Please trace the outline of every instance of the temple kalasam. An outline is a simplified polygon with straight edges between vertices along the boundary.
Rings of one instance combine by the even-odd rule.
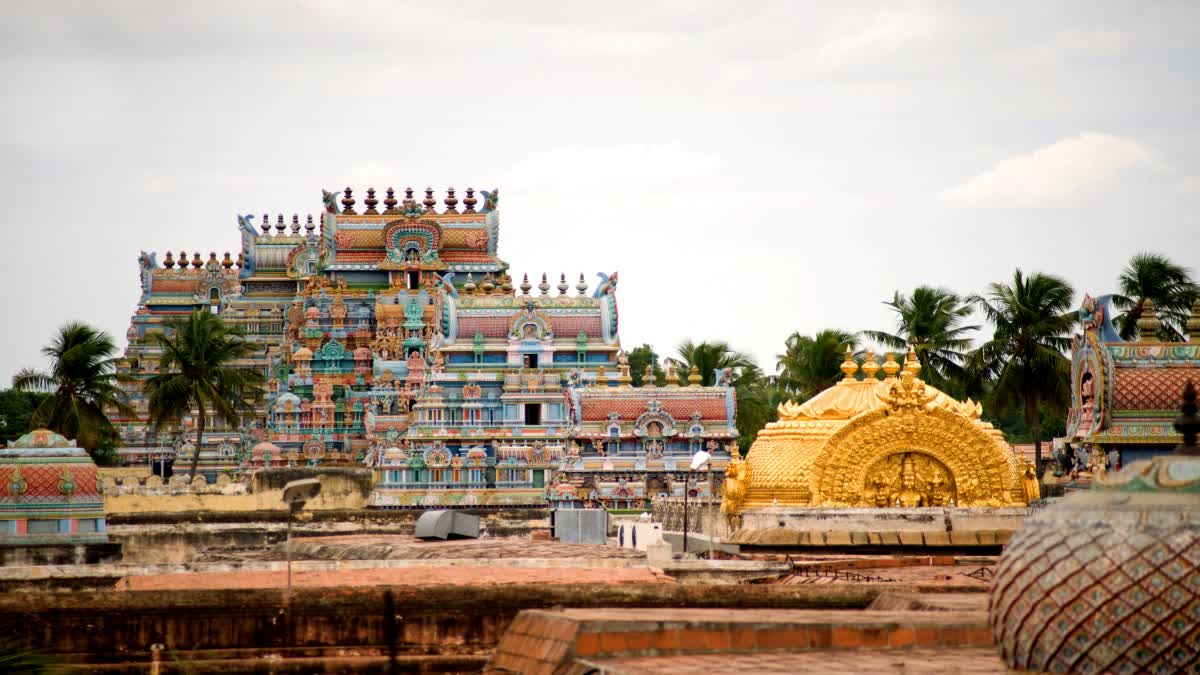
[[[988,507],[1025,506],[1039,495],[1031,466],[1023,465],[998,429],[981,419],[982,405],[972,401],[958,401],[919,379],[920,365],[911,348],[902,367],[890,353],[881,367],[870,353],[860,368],[848,352],[842,367],[845,378],[800,406],[790,402],[779,406],[779,419],[760,432],[745,460],[735,459],[726,471],[727,481],[722,511],[731,515],[750,509],[777,507]]]

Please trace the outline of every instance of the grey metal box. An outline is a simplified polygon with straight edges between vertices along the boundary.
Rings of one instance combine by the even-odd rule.
[[[608,514],[605,509],[556,509],[554,513],[554,536],[557,540],[570,543],[604,544],[607,542]]]

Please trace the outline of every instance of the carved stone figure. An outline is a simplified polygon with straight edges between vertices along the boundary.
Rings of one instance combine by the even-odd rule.
[[[902,460],[899,489],[889,494],[889,502],[893,505],[908,508],[930,506],[928,497],[917,489],[917,476],[911,453]]]

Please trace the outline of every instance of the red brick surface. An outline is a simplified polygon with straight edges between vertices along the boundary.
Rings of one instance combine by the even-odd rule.
[[[604,668],[607,675],[680,675],[685,674],[710,675],[733,672],[752,673],[822,673],[828,675],[862,675],[878,673],[913,674],[921,673],[979,675],[1003,674],[1007,672],[996,650],[990,647],[968,648],[897,650],[858,650],[847,652],[758,653],[621,657],[591,660],[578,672],[586,672],[586,666]]]
[[[293,587],[323,587],[377,585],[436,585],[447,584],[467,586],[534,583],[555,584],[607,583],[614,584],[643,583],[674,583],[671,579],[648,568],[550,568],[493,566],[481,567],[445,567],[355,569],[323,571],[293,572]],[[220,589],[247,588],[284,588],[287,584],[287,572],[281,571],[236,571],[213,573],[189,573],[124,577],[115,586],[117,590]]]
[[[606,659],[615,664],[632,657],[680,657],[679,661],[662,661],[685,667],[687,655],[718,654],[731,658],[772,652],[813,653],[910,651],[914,649],[962,650],[969,647],[991,647],[982,594],[973,594],[975,609],[949,609],[934,611],[825,610],[601,609],[529,610],[521,613],[501,641],[491,664],[492,672],[548,672]],[[562,623],[578,626],[573,640],[563,637]],[[632,670],[628,672],[693,672],[686,670]],[[647,668],[659,661],[651,660],[642,665]]]

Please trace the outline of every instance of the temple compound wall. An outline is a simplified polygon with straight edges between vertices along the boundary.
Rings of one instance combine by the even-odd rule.
[[[339,196],[327,192],[318,219],[238,216],[239,254],[167,253],[161,264],[156,254],[143,252],[138,259],[142,294],[127,335],[129,342],[121,367],[136,415],[115,419],[121,431],[120,457],[125,465],[181,472],[198,456],[199,472],[207,483],[248,481],[257,470],[270,467],[365,467],[373,473],[373,488],[365,506],[376,508],[569,506],[645,507],[654,496],[712,494],[712,480],[684,485],[690,455],[702,448],[713,453],[712,471],[719,474],[734,438],[736,402],[726,374],[670,373],[666,386],[634,388],[618,334],[617,274],[600,274],[594,291],[582,273],[573,285],[565,274],[515,281],[499,254],[498,190],[459,197],[450,188],[439,210],[431,188],[420,199],[409,188],[401,199],[392,188],[381,201],[370,188],[360,208],[349,187]],[[206,420],[204,436],[197,445],[195,414],[157,429],[149,423],[144,381],[156,372],[161,353],[147,335],[170,329],[170,321],[205,307],[244,332],[258,350],[243,364],[263,371],[268,388],[255,413],[234,429],[217,419]],[[714,386],[701,386],[702,375],[716,375]]]

